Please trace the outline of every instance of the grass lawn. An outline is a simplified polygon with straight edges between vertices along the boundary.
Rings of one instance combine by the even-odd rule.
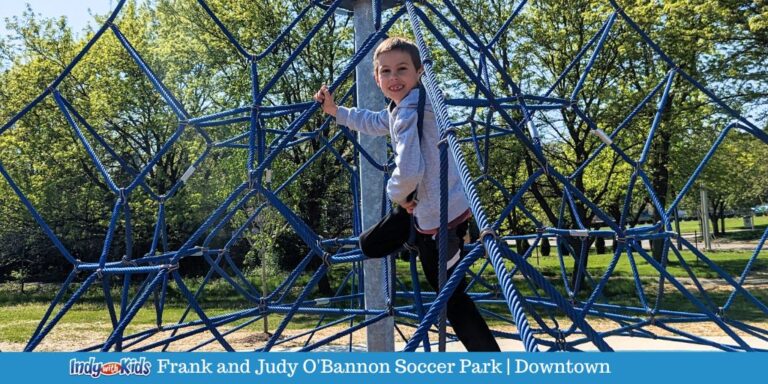
[[[694,219],[695,220],[681,221],[680,224],[680,229],[681,233],[693,233],[695,232],[702,233],[700,226],[699,221]],[[739,230],[750,229],[744,227],[742,217],[725,218],[725,224],[726,232],[729,230]],[[768,227],[768,216],[753,216],[753,222],[756,230],[762,229],[763,231],[767,225]],[[710,221],[710,231],[712,224]],[[759,234],[763,234],[761,230]],[[675,228],[673,222],[673,229]]]
[[[45,312],[58,287],[50,284],[28,286],[24,294],[19,293],[16,284],[0,284],[0,342],[26,342]],[[104,304],[103,293],[100,289],[92,288],[68,313],[61,321],[67,331],[96,331],[108,335],[111,325],[109,315]],[[620,259],[599,301],[628,306],[641,306],[633,277],[633,269],[626,254]],[[221,280],[212,282],[201,301],[208,314],[214,316],[256,306],[243,298]],[[715,305],[722,305],[732,291],[718,274],[689,252],[681,252],[682,257],[697,278],[706,280],[707,285],[717,281],[722,289],[708,289],[707,294]],[[747,251],[709,252],[708,257],[730,275],[736,277],[741,274],[751,254]],[[642,291],[650,305],[656,299],[659,274],[653,267],[638,255],[634,255],[635,266],[641,278]],[[556,256],[540,257],[533,256],[529,261],[563,293],[565,292],[559,261]],[[744,321],[762,321],[767,315],[739,295],[728,315],[732,318]],[[164,324],[173,324],[182,316],[186,303],[175,287],[171,284],[164,314]],[[688,298],[667,283],[662,308],[684,311],[696,311],[695,307]],[[139,312],[129,328],[127,333],[153,328],[156,321],[151,301]],[[599,280],[608,267],[613,255],[590,254],[588,271],[593,280]],[[290,322],[289,329],[301,329],[314,328],[317,316],[299,315]],[[683,263],[672,253],[667,271],[677,277],[689,277]],[[761,286],[751,286],[748,291],[764,302],[768,302],[768,284]],[[768,274],[768,259],[757,259],[750,276],[757,274]],[[402,282],[410,287],[410,276],[407,263],[399,262],[397,271]],[[331,281],[332,285],[340,282],[348,270],[342,266],[332,268]],[[532,288],[517,274],[514,281],[516,285],[524,295],[534,295]],[[272,331],[282,319],[282,315],[272,315],[268,318]],[[503,305],[486,305],[486,307],[507,315],[509,310]],[[193,289],[199,285],[200,279],[189,278],[189,285]],[[696,292],[695,288],[689,285],[689,289],[698,298],[705,302],[707,298]],[[272,288],[281,281],[282,277],[273,277],[269,284]],[[493,271],[489,266],[483,273],[484,277],[493,278]],[[119,284],[115,284],[112,294],[119,298]],[[290,296],[298,294],[303,284],[299,283]],[[572,259],[567,259],[565,264],[568,271],[572,268]],[[476,272],[480,269],[482,261],[473,266]],[[428,287],[427,282],[421,277],[421,287]],[[254,329],[261,329],[261,322],[257,322]],[[511,271],[514,267],[509,261],[506,265]],[[586,300],[587,292],[578,297]],[[194,314],[187,319],[198,319]],[[492,325],[500,323],[495,320],[491,320]]]

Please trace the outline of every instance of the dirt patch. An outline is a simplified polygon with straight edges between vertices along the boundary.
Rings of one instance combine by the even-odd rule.
[[[108,330],[102,331],[85,330],[79,326],[61,324],[61,330],[50,334],[34,351],[71,351],[102,343],[108,335]],[[271,350],[278,351],[293,351],[300,350],[309,342],[310,344],[337,334],[347,328],[339,326],[316,331],[310,336],[307,330],[287,330],[280,338],[280,342]],[[225,336],[227,341],[236,351],[252,351],[264,346],[271,335],[265,334],[260,330],[246,328]],[[200,351],[223,351],[224,349],[209,332],[201,332],[170,344],[166,350],[178,352],[191,350]],[[352,350],[365,351],[366,333],[363,329],[337,339],[318,349],[324,351],[348,351],[351,339]],[[701,322],[699,323],[685,323],[674,325],[675,329],[701,337],[722,338],[727,334],[713,322]],[[132,349],[158,342],[171,336],[172,331],[163,331],[126,349]],[[598,332],[616,329],[616,323],[600,319],[590,320],[590,325]],[[415,328],[399,326],[396,332],[396,342],[401,348],[405,341],[400,335],[409,339]],[[0,351],[22,351],[26,343],[0,342]],[[642,329],[659,336],[676,336],[672,332],[656,326],[649,326]],[[494,330],[511,333],[518,331],[515,326],[494,326]],[[749,324],[763,329],[768,328],[768,322]],[[503,344],[516,349],[518,341],[508,341]],[[561,329],[567,329],[570,323],[560,320]],[[225,333],[230,329],[222,326],[220,332]],[[154,347],[151,351],[161,351],[163,347]],[[750,336],[745,333],[737,331],[740,336]],[[575,334],[574,338],[584,337]]]

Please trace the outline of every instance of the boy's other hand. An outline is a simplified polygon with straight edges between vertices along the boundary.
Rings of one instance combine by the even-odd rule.
[[[406,210],[409,214],[413,214],[413,212],[416,206],[417,206],[417,202],[414,200],[410,200],[412,201],[405,202],[401,204],[401,207]]]
[[[332,95],[328,89],[327,85],[323,85],[314,96],[314,100],[321,103],[322,109],[326,114],[336,117],[338,107],[335,103]]]

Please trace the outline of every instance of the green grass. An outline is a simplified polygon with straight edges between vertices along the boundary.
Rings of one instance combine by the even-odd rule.
[[[18,284],[0,284],[0,342],[24,342],[28,341],[60,287],[54,284],[27,284],[23,294],[19,292]],[[68,332],[88,331],[102,333],[106,339],[112,326],[101,285],[97,284],[90,287],[86,292],[66,314],[54,330],[64,329]],[[210,281],[206,286],[205,293],[198,300],[208,316],[216,316],[258,306],[243,297],[221,278]],[[164,325],[174,324],[179,321],[186,309],[187,302],[174,284],[169,284],[163,315]],[[127,334],[142,330],[153,328],[156,322],[155,310],[151,297],[138,313],[127,330]],[[289,324],[288,329],[304,329],[316,327],[317,316],[295,315]],[[309,277],[303,275],[295,289],[290,291],[286,301],[290,302],[299,294]],[[200,286],[202,279],[193,277],[185,279],[189,290],[193,292]],[[280,314],[269,314],[269,322],[273,330],[285,317]],[[119,301],[121,284],[115,284],[110,291],[114,299]],[[272,287],[276,287],[284,277],[272,275],[267,284]],[[343,270],[332,270],[332,281],[341,281]],[[80,284],[74,284],[67,292],[65,300],[78,288]],[[198,316],[192,311],[184,321],[199,320]],[[128,296],[133,298],[139,285],[133,285]],[[54,314],[62,307],[60,303],[55,309]],[[243,321],[235,321],[232,325],[240,325]],[[260,330],[262,323],[256,322]]]
[[[759,240],[762,236],[768,226],[768,225],[756,225],[754,230],[746,229],[748,230],[734,231],[727,232],[719,236],[723,239],[726,239],[732,241],[750,241]]]
[[[680,233],[692,233],[696,232],[701,233],[699,221],[694,219],[695,220],[681,221],[680,224]],[[739,230],[748,229],[743,226],[743,219],[740,217],[725,218],[726,233],[729,230]],[[755,228],[761,227],[764,229],[768,224],[768,216],[756,216],[752,218]],[[710,222],[710,228],[712,225]],[[675,228],[673,223],[673,229]]]
[[[619,260],[598,302],[635,307],[642,307],[638,296],[631,265],[625,253]],[[725,303],[732,290],[724,279],[704,262],[697,259],[693,253],[682,250],[681,255],[684,261],[698,279],[707,280],[706,284],[719,283],[722,288],[707,291],[710,300],[719,305]],[[713,251],[705,255],[732,277],[738,279],[752,253],[747,251]],[[556,256],[538,257],[532,256],[528,261],[539,270],[561,294],[566,295],[559,260]],[[634,261],[642,282],[643,292],[648,303],[653,304],[656,298],[659,278],[659,272],[640,256],[635,254]],[[742,321],[766,321],[766,314],[745,299],[739,294],[728,312],[728,317]],[[699,309],[683,294],[666,281],[662,308],[682,311],[699,312]],[[612,255],[599,255],[592,253],[589,257],[588,272],[596,282],[602,277],[612,260]],[[670,252],[670,259],[666,270],[676,278],[690,278],[686,270],[674,254]],[[759,257],[751,268],[751,275],[768,273],[768,260]],[[748,291],[764,303],[768,303],[768,283],[764,287],[750,288]],[[535,294],[532,288],[521,279],[519,272],[514,280],[517,288],[526,296]],[[499,305],[486,305],[486,308],[505,314],[510,313],[505,304]],[[694,288],[687,289],[699,300],[705,303],[707,299]],[[581,300],[587,300],[592,290],[588,289],[576,297]],[[568,257],[565,263],[569,280],[573,261]],[[482,276],[493,280],[493,271],[489,267]],[[407,273],[407,265],[403,264],[397,269],[400,275]],[[422,276],[420,283],[422,287],[429,287]],[[506,262],[508,270],[515,268],[511,262]],[[477,272],[481,263],[476,263],[473,269]],[[491,320],[491,324],[502,324],[498,321]]]
[[[705,256],[733,276],[741,273],[745,266],[748,259],[752,253],[748,251],[710,251]],[[720,276],[704,262],[697,259],[691,251],[680,251],[683,259],[693,271],[696,276],[702,278],[716,278]],[[544,275],[553,276],[560,274],[559,262],[557,257],[549,256],[529,259],[529,262],[537,267]],[[612,254],[599,255],[592,253],[589,257],[588,270],[594,277],[600,277],[606,271],[613,256]],[[634,259],[639,275],[647,277],[652,276],[658,276],[658,271],[649,263],[638,254],[633,254]],[[674,253],[670,251],[667,271],[675,277],[688,277],[687,273]],[[628,258],[625,253],[619,260],[611,276],[633,276],[632,269]],[[768,271],[768,260],[759,258],[752,268],[752,272]],[[567,259],[566,267],[570,269],[572,265],[572,259]]]
[[[47,305],[32,303],[34,304],[2,306],[0,312],[0,342],[12,342],[16,343],[27,342],[47,309]],[[54,332],[73,332],[84,331],[101,333],[105,340],[112,328],[110,318],[105,306],[97,306],[90,304],[77,304],[63,317],[60,323],[61,329],[54,328]],[[153,307],[147,306],[139,311],[125,333],[129,334],[153,328],[157,322]],[[178,305],[166,306],[163,314],[164,324],[168,325],[177,323],[187,308]],[[314,327],[317,319],[311,316],[296,315],[289,324],[288,329],[305,329]],[[215,307],[206,308],[206,314],[211,317],[233,312],[233,308]],[[272,329],[284,319],[284,315],[272,314],[268,318]],[[186,321],[197,320],[197,316],[193,313],[187,316]],[[261,321],[251,326],[261,330]],[[232,322],[233,326],[243,322]]]
[[[0,288],[0,342],[13,342],[18,343],[27,341],[45,312],[58,287],[52,284],[37,284],[27,285],[25,294],[19,293],[17,284],[2,284]],[[54,332],[98,332],[106,338],[111,327],[109,315],[104,304],[103,292],[100,285],[91,288],[86,294],[64,317]],[[625,253],[620,259],[599,301],[628,306],[640,306],[634,281],[632,268]],[[200,301],[209,315],[213,316],[257,306],[245,299],[222,280],[213,280]],[[740,275],[751,255],[749,251],[716,251],[707,253],[708,257],[730,275],[736,277]],[[558,258],[554,256],[533,257],[528,261],[539,270],[561,293],[565,293]],[[643,291],[651,305],[655,297],[659,273],[639,255],[635,255],[636,268],[642,277]],[[164,324],[172,324],[178,321],[186,307],[186,302],[174,284],[170,284],[164,315]],[[767,317],[752,304],[738,295],[728,316],[741,321],[764,321]],[[689,299],[666,283],[663,308],[684,311],[698,311]],[[682,257],[698,278],[722,281],[719,275],[690,252],[684,251]],[[150,300],[143,310],[139,312],[126,333],[154,328],[155,312]],[[612,255],[598,255],[590,254],[588,272],[597,281],[608,268]],[[290,322],[289,329],[304,329],[313,328],[317,320],[316,316],[298,315]],[[671,254],[667,270],[676,277],[689,277],[675,254]],[[726,287],[706,292],[717,306],[723,304],[732,290]],[[331,282],[335,289],[348,271],[348,266],[334,266],[331,270]],[[410,275],[407,263],[398,262],[397,272],[403,282],[410,286]],[[768,274],[768,261],[763,258],[756,261],[752,268],[752,274]],[[517,288],[525,295],[534,295],[533,289],[521,279],[519,272],[514,279]],[[768,284],[764,287],[751,287],[750,292],[764,302],[768,302]],[[288,303],[298,294],[310,276],[302,276],[301,280],[289,294]],[[192,292],[200,285],[201,278],[186,278]],[[269,315],[271,330],[283,319],[282,315]],[[284,276],[272,275],[267,284],[272,288],[282,280]],[[505,304],[486,307],[508,314]],[[489,266],[483,276],[493,279],[493,270]],[[112,289],[113,297],[119,297],[119,282]],[[429,286],[420,274],[420,284],[426,290]],[[566,262],[568,272],[573,267],[570,257]],[[478,262],[473,268],[477,272],[482,264]],[[507,269],[512,270],[514,266],[507,261]],[[261,322],[257,322],[254,329],[261,329]],[[191,315],[188,320],[197,319],[197,315]],[[587,299],[585,292],[578,299]],[[491,319],[492,325],[501,323]],[[70,287],[70,293],[78,287]]]

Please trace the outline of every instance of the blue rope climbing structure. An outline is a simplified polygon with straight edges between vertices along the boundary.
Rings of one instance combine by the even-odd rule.
[[[466,245],[467,253],[436,293],[422,290],[414,254],[410,259],[411,283],[390,279],[392,264],[386,271],[390,309],[379,311],[363,309],[362,264],[366,258],[356,246],[361,227],[357,173],[359,162],[370,162],[387,177],[394,164],[379,164],[357,144],[355,136],[345,126],[325,138],[334,121],[327,119],[318,128],[309,124],[319,111],[319,103],[307,102],[284,105],[265,105],[269,94],[320,31],[334,17],[346,17],[340,1],[310,1],[262,52],[249,52],[204,0],[196,2],[247,65],[251,84],[249,105],[238,105],[209,115],[195,116],[189,112],[120,29],[117,20],[126,1],[122,0],[73,60],[36,98],[0,127],[0,135],[7,134],[27,114],[49,98],[53,100],[115,199],[100,254],[95,262],[78,261],[0,161],[0,173],[60,254],[73,267],[24,349],[33,352],[89,289],[102,289],[112,331],[102,343],[80,347],[85,351],[195,350],[213,345],[233,352],[232,339],[269,314],[279,314],[282,319],[266,340],[250,350],[316,350],[390,316],[395,316],[405,351],[432,350],[443,309],[462,278],[470,277],[469,292],[487,318],[513,326],[494,330],[495,336],[519,341],[525,351],[582,350],[613,351],[607,337],[616,336],[662,339],[704,345],[727,351],[755,351],[744,335],[768,342],[768,329],[727,317],[737,297],[761,314],[768,315],[768,305],[745,285],[768,237],[768,229],[737,278],[672,229],[672,217],[730,131],[739,130],[768,145],[768,135],[683,70],[612,0],[606,3],[612,8],[604,23],[545,90],[528,91],[504,69],[494,50],[529,4],[521,0],[491,39],[483,38],[451,0],[403,1],[385,11],[381,1],[373,1],[376,30],[338,73],[329,86],[331,92],[346,89],[338,98],[342,104],[355,90],[345,87],[358,64],[395,25],[409,26],[421,52],[425,70],[423,81],[434,109],[440,135],[441,178],[445,179],[449,160],[456,163],[480,234],[478,241]],[[142,169],[132,169],[64,95],[60,87],[96,43],[111,32],[176,117],[176,129]],[[671,92],[682,83],[695,88],[734,122],[723,127],[712,146],[670,204],[662,205],[645,168]],[[606,133],[579,100],[590,73],[619,24],[634,32],[668,72],[618,126]],[[283,194],[320,156],[333,156],[348,174],[354,203],[349,237],[325,239],[284,201]],[[169,249],[166,222],[167,204],[214,152],[247,150],[242,180],[177,249]],[[295,269],[274,290],[264,293],[236,266],[232,249],[268,209],[277,211],[309,250]],[[576,170],[568,174],[552,163],[545,152],[540,115],[563,109],[579,119],[601,143]],[[576,186],[573,180],[605,152],[614,154],[633,170],[620,217],[610,215]],[[187,134],[198,135],[206,148],[167,192],[158,196],[146,182],[155,164]],[[529,175],[514,185],[493,176],[489,151],[495,141],[513,137],[532,160]],[[132,200],[137,190],[143,191],[158,205],[150,247],[134,258],[132,208],[141,201]],[[241,298],[245,309],[213,314],[200,304],[212,279],[224,280]],[[562,193],[556,221],[540,219],[523,200],[539,183],[551,183]],[[620,145],[620,139],[635,117],[654,100],[658,103],[642,151],[636,157]],[[272,169],[281,154],[310,140],[321,140],[321,148],[280,183],[273,182]],[[434,56],[436,50],[466,77],[468,98],[442,91]],[[677,241],[723,283],[729,293],[723,302],[708,292],[682,252],[672,244]],[[661,218],[655,225],[629,226],[633,191],[643,189]],[[592,240],[613,239],[616,244],[606,271],[594,277],[585,265]],[[548,276],[531,263],[535,248],[554,240],[560,276]],[[347,272],[333,297],[317,297],[312,294],[319,281],[333,268],[344,264]],[[633,282],[637,304],[613,304],[604,291],[615,281]],[[190,258],[202,258],[209,271],[194,291],[179,270]],[[503,221],[515,211],[535,225],[535,234],[502,234]],[[700,321],[716,325],[729,341],[718,343],[677,326]],[[178,321],[168,322],[164,310],[169,287],[174,287],[188,306]],[[309,14],[318,21],[286,55],[279,48]],[[154,306],[156,327],[128,332],[138,312]],[[490,186],[506,199],[503,207],[490,207],[481,200],[480,185]],[[248,129],[224,140],[213,140],[210,129],[247,123]],[[315,327],[289,335],[285,330],[298,317],[315,319]],[[115,164],[133,177],[130,182],[119,185],[104,162]],[[126,255],[114,256],[112,244],[121,227],[125,237]],[[668,291],[683,297],[693,310],[682,310],[667,304]],[[663,241],[660,261],[641,246],[642,241]],[[590,210],[606,229],[596,229],[579,214],[579,207]],[[666,266],[675,260],[690,277],[685,281],[669,273]],[[264,80],[264,59],[277,56],[281,64]],[[555,97],[577,66],[581,68],[575,86]],[[269,128],[270,119],[292,116],[291,123],[282,129]],[[621,261],[631,264],[632,277],[616,276],[615,268]],[[352,162],[335,146],[345,138],[351,141]],[[638,263],[648,264],[655,273],[653,282],[638,272]],[[254,204],[245,220],[232,227],[237,213]],[[122,277],[119,301],[113,298],[113,278]],[[521,252],[510,244],[524,241],[534,244]],[[189,339],[201,333],[209,337],[190,346]],[[448,218],[442,214],[440,231],[445,234]],[[446,193],[441,193],[441,208],[447,212]],[[314,259],[322,261],[316,270],[309,267]],[[228,240],[220,246],[216,239],[223,236]],[[567,265],[571,259],[578,261],[571,270]],[[442,255],[448,246],[439,244]],[[315,336],[328,329],[328,336]],[[383,213],[390,204],[382,202]]]

